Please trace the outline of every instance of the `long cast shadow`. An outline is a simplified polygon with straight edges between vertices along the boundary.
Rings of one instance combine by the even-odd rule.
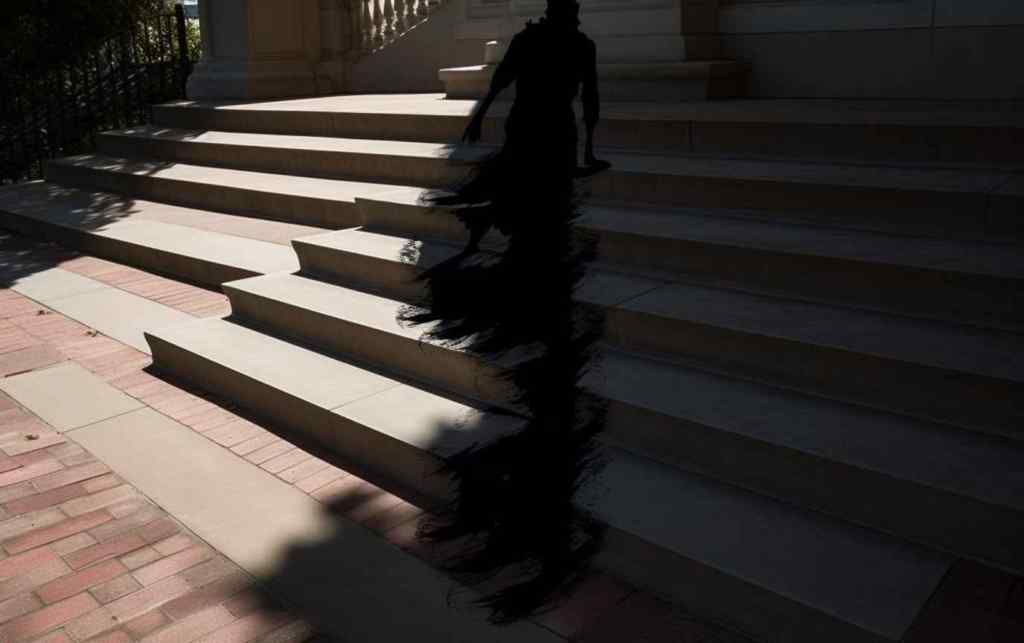
[[[486,113],[501,91],[516,83],[516,96],[506,122],[506,140],[500,151],[475,166],[469,179],[451,191],[427,195],[426,203],[451,211],[469,233],[464,251],[421,272],[427,296],[403,309],[399,319],[406,324],[425,327],[424,338],[457,348],[491,364],[503,364],[500,377],[511,386],[509,404],[525,416],[522,430],[449,457],[445,468],[456,483],[455,499],[422,528],[421,537],[433,543],[466,542],[446,563],[446,569],[468,585],[488,588],[478,601],[490,609],[494,622],[508,623],[531,615],[574,585],[601,547],[603,525],[576,502],[576,493],[601,466],[595,438],[604,426],[604,406],[584,391],[580,382],[593,363],[595,344],[604,332],[600,314],[573,301],[575,293],[595,252],[596,240],[583,235],[574,224],[580,216],[576,180],[609,168],[593,154],[593,136],[599,113],[595,45],[580,30],[576,0],[549,0],[545,19],[530,24],[514,38],[463,138],[470,144],[479,140]],[[582,166],[578,165],[576,119],[572,103],[581,94],[586,135]],[[494,230],[504,237],[503,248],[483,251],[480,242]]]

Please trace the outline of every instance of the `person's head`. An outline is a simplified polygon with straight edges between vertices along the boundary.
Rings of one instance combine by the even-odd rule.
[[[580,6],[578,0],[547,0],[546,16],[549,22],[562,25],[575,27],[580,24],[579,18]]]

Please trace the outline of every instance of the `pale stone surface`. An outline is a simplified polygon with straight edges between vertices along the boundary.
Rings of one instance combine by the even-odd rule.
[[[37,182],[17,186],[13,189],[0,191],[0,208],[27,219],[91,234],[109,241],[122,242],[125,252],[152,250],[163,252],[178,260],[198,260],[214,264],[228,263],[234,267],[257,273],[296,269],[298,265],[293,250],[279,243],[261,240],[257,237],[299,236],[319,229],[302,226],[282,229],[283,224],[203,212],[159,203],[131,199],[107,193],[60,187],[53,184]],[[165,259],[164,272],[171,269]],[[238,234],[217,232],[217,228]],[[75,284],[87,284],[79,278]],[[146,266],[159,270],[159,265]]]
[[[317,88],[316,67],[320,57],[320,16],[318,0],[220,0],[199,4],[203,38],[203,57],[189,79],[187,92],[193,98],[253,98],[315,94]]]
[[[194,318],[190,315],[164,305],[112,287],[55,301],[51,305],[55,310],[104,334],[144,352],[150,352],[143,335],[144,330],[183,323]]]
[[[654,208],[626,205],[583,204],[579,226],[596,232],[625,234],[639,238],[702,242],[725,246],[794,253],[809,256],[850,259],[879,264],[937,269],[983,275],[1024,278],[1024,258],[1012,245],[880,234],[876,232],[808,225],[785,221],[767,221],[757,218],[758,212],[707,208]],[[452,238],[461,242],[468,238],[465,227],[448,212],[432,210],[422,202],[426,189],[407,187],[356,200],[372,233],[377,227],[389,231],[419,231],[436,238]],[[1020,195],[1020,188],[1009,184],[994,194]]]
[[[74,362],[1,380],[0,389],[17,400],[24,406],[60,431],[68,431],[123,414],[143,406],[140,402],[109,386],[75,363]]]
[[[177,142],[183,144],[204,144],[277,149],[285,156],[294,151],[309,151],[369,154],[391,156],[408,156],[420,158],[448,158],[451,146],[444,144],[425,143],[412,141],[397,141],[271,134],[243,132],[195,131],[163,128],[151,126],[140,126],[106,133],[105,137],[148,139]]]
[[[585,208],[586,218],[581,222],[584,227],[645,236],[703,241],[740,247],[775,250],[817,256],[839,257],[895,265],[903,265],[1024,278],[1024,257],[1011,246],[939,239],[897,237],[873,233],[739,218],[715,217],[712,209],[650,210],[592,206]],[[392,199],[390,194],[378,198]]]
[[[476,444],[483,445],[518,428],[519,421],[511,417],[491,416],[465,405],[410,386],[399,386],[372,397],[357,401],[336,409],[335,413],[399,440],[442,457],[452,456]]]
[[[50,268],[22,277],[17,278],[11,288],[17,292],[41,303],[46,304],[59,299],[91,292],[107,288],[105,284],[59,268]]]
[[[613,526],[804,603],[876,631],[898,635],[918,610],[944,572],[948,561],[867,533],[826,521],[744,492],[734,492],[650,463],[643,464],[616,451],[613,465],[597,484],[598,510]],[[433,449],[444,449],[448,411],[440,411],[430,399],[400,395],[401,384],[384,393],[355,402],[335,411],[345,417],[350,409],[362,413],[358,419],[374,424],[360,428],[384,434],[405,445],[410,438]],[[302,349],[264,336],[261,353],[274,355],[277,361],[298,365],[287,378],[292,383],[279,382],[275,386],[296,395],[298,383],[308,371]],[[250,377],[259,366],[251,348],[237,344],[215,356],[205,349],[205,359],[219,360],[233,371]],[[435,433],[432,439],[423,427],[380,414],[386,398],[404,401],[403,411],[425,414]],[[195,333],[164,338],[192,351],[214,333]],[[695,527],[691,517],[714,510],[717,521]],[[734,558],[726,552],[742,537],[746,552]],[[866,604],[857,597],[885,595],[884,605]],[[660,508],[634,502],[637,497],[656,499],[665,506]],[[322,362],[341,370],[345,364],[320,356]],[[231,325],[215,320],[202,326],[221,325],[226,331]],[[841,588],[831,581],[843,577]],[[393,467],[408,461],[395,458]],[[606,486],[612,495],[599,491]]]
[[[799,0],[777,3],[741,2],[724,3],[719,12],[719,29],[725,33],[783,33],[834,30],[856,30],[910,28],[927,28],[932,26],[934,0],[909,0],[893,3],[861,2],[808,2]]]
[[[737,99],[723,102],[603,102],[601,119],[757,123],[825,124],[845,125],[866,124],[937,126],[1024,126],[1024,115],[1008,106],[996,104],[918,101],[759,99]],[[158,110],[181,109],[235,113],[270,113],[295,112],[312,118],[336,114],[368,115],[403,115],[469,117],[478,101],[445,99],[443,93],[347,95],[254,102],[181,101],[157,107]],[[500,117],[507,113],[508,106],[497,102],[489,113]]]
[[[396,381],[346,363],[333,360],[315,352],[269,338],[261,333],[236,325],[213,319],[166,327],[156,334],[165,341],[187,343],[189,349],[208,359],[230,363],[245,371],[249,376],[316,406],[326,409],[334,409],[344,404],[376,394],[399,385]]]
[[[413,640],[476,643],[480,641],[521,641],[553,643],[557,637],[534,625],[525,622],[506,629],[487,625],[481,612],[454,611],[445,604],[450,583],[437,572],[354,523],[328,514],[316,500],[152,410],[144,409],[76,432],[75,439],[207,542],[310,613],[332,633],[347,640]],[[394,605],[401,605],[401,618],[394,618]]]
[[[648,293],[622,305],[627,310],[674,319],[687,320],[716,327],[729,328],[768,337],[783,338],[810,344],[835,348],[896,360],[977,374],[1024,383],[1024,363],[1006,357],[1024,354],[1024,341],[1018,335],[971,333],[944,324],[836,307],[750,295],[735,291],[720,290],[682,284],[674,284]]]
[[[926,602],[951,563],[950,558],[838,523],[732,488],[726,487],[619,451],[590,491],[597,514],[619,529],[642,534],[648,540],[892,639],[899,639]]]
[[[144,176],[151,179],[165,179],[194,186],[196,190],[217,186],[240,189],[271,195],[285,195],[311,197],[353,202],[357,197],[375,195],[392,191],[401,186],[328,179],[287,174],[256,172],[217,167],[193,165],[182,163],[162,163],[132,159],[123,159],[93,155],[87,155],[58,160],[59,164],[72,165],[137,176]],[[180,210],[184,209],[167,205],[167,209]]]
[[[339,287],[316,279],[290,274],[274,274],[224,284],[227,288],[268,298],[323,315],[332,316],[343,314],[346,319],[358,324],[382,330],[388,333],[410,339],[419,340],[423,333],[423,328],[407,327],[398,322],[398,315],[404,304],[390,299],[346,288]]]
[[[811,453],[982,499],[1024,509],[1024,453],[976,435],[955,435],[942,428],[896,416],[861,410],[836,402],[805,397],[771,388],[612,352],[604,355],[588,384],[615,401],[646,408],[684,422],[694,422]],[[283,303],[298,309],[315,311],[327,319],[354,323],[390,337],[376,342],[389,346],[388,356],[398,364],[410,364],[420,350],[418,330],[404,328],[395,320],[402,303],[302,277],[290,275],[272,275],[231,283],[230,288]],[[393,408],[407,408],[406,404],[389,401],[393,396],[427,412],[435,403],[445,408],[434,396],[399,387],[340,408],[339,412],[368,426],[395,424],[396,429],[384,432],[406,435],[405,440],[424,449],[431,440],[417,437],[443,421],[433,416],[424,419],[410,410],[394,414]],[[302,334],[294,325],[297,315],[279,315],[274,320],[282,333]],[[461,423],[450,417],[442,423],[456,427]],[[442,372],[435,371],[436,382],[444,380]],[[319,322],[326,328],[335,328],[326,321]],[[928,459],[914,456],[924,451]],[[268,325],[268,317],[256,320]],[[619,427],[624,436],[629,427]]]
[[[993,441],[986,436],[952,431],[942,426],[777,389],[772,387],[614,352],[603,354],[599,367],[586,377],[585,384],[616,402],[641,408],[681,421],[711,427],[913,481],[994,503],[1024,510],[1024,450]],[[615,427],[623,437],[628,437],[631,426]]]
[[[827,185],[873,189],[919,190],[946,193],[988,193],[1003,184],[1012,174],[1000,171],[970,171],[943,168],[895,167],[852,164],[686,157],[645,154],[609,153],[603,154],[613,165],[613,171],[598,178],[606,182],[625,173],[669,178],[678,176],[740,180],[755,182]],[[456,147],[451,144],[227,132],[208,132],[141,127],[104,134],[107,139],[122,145],[132,145],[152,140],[169,142],[177,148],[176,157],[187,154],[190,146],[214,145],[245,154],[247,149],[270,150],[284,163],[307,152],[364,156],[381,165],[376,174],[386,169],[388,176],[401,176],[412,183],[424,181],[416,173],[427,166],[404,167],[406,161],[432,161],[431,170],[456,174],[451,160],[471,161],[480,159],[492,150],[487,146]],[[302,160],[305,167],[313,160]]]
[[[116,229],[106,231],[106,237],[162,251],[182,257],[203,259],[215,263],[225,262],[249,271],[261,273],[282,270],[296,269],[298,265],[293,253],[286,246],[232,235],[206,231],[200,235],[196,229],[188,226],[158,222],[127,222]]]
[[[586,280],[579,294],[581,300],[665,318],[691,321],[717,327],[733,328],[773,337],[780,337],[895,359],[1024,382],[1024,365],[1005,356],[1024,353],[1024,346],[1015,336],[978,334],[966,334],[946,325],[842,308],[750,295],[741,292],[662,282],[614,273],[596,272]],[[434,242],[414,240],[356,229],[331,233],[317,239],[327,248],[351,256],[413,266],[421,271],[458,252],[457,246]],[[378,271],[378,280],[371,285],[395,293],[404,285],[389,280],[394,273]],[[359,274],[374,274],[369,268]]]

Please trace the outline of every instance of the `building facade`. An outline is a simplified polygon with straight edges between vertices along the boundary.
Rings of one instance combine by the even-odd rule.
[[[600,62],[643,77],[663,75],[667,66],[685,62],[719,60],[744,62],[749,69],[739,93],[751,97],[1024,100],[1024,72],[1016,61],[1024,59],[1024,3],[1008,0],[582,0],[584,29],[598,41]],[[487,41],[505,42],[527,21],[543,14],[543,0],[216,0],[200,0],[206,54],[189,88],[195,98],[251,98],[357,92],[440,91],[437,69],[481,64]]]

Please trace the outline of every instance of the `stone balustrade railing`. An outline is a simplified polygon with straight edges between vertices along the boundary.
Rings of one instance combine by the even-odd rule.
[[[388,45],[428,18],[431,12],[445,1],[443,0],[350,0],[349,6],[351,22],[354,26],[355,37],[354,48],[359,54],[365,55]]]

